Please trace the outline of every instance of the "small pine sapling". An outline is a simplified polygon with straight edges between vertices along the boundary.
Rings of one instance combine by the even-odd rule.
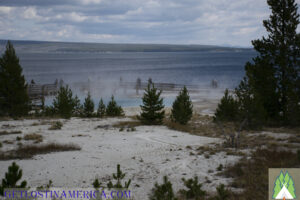
[[[116,182],[114,185],[110,180],[109,183],[107,185],[108,188],[111,189],[113,188],[118,189],[128,189],[131,183],[131,179],[130,179],[126,182],[125,180],[124,186],[123,186],[121,181],[125,178],[126,174],[127,173],[123,173],[120,168],[120,164],[118,164],[117,167],[117,174],[113,173],[113,178]]]
[[[20,169],[18,165],[14,162],[13,162],[11,166],[8,167],[8,171],[9,172],[5,173],[5,177],[6,178],[2,179],[2,183],[0,186],[0,195],[4,196],[4,190],[8,188],[25,188],[27,184],[27,182],[26,181],[22,181],[20,185],[17,185],[17,183],[22,177],[22,169]]]
[[[198,178],[196,175],[193,180],[192,178],[187,180],[183,178],[182,180],[184,184],[185,187],[189,189],[187,190],[183,190],[185,189],[180,190],[180,192],[185,198],[190,199],[200,200],[201,199],[206,195],[206,192],[201,189],[202,185],[203,184],[198,183]]]
[[[172,186],[172,183],[168,180],[167,176],[164,176],[163,179],[163,184],[159,185],[158,183],[155,183],[154,188],[152,189],[150,194],[149,197],[150,200],[177,200],[177,199],[174,194]]]

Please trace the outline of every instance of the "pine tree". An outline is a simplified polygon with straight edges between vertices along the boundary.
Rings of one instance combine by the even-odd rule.
[[[165,114],[163,102],[163,100],[160,96],[162,92],[163,91],[157,91],[157,88],[155,88],[153,83],[151,84],[149,83],[147,88],[142,99],[143,103],[144,104],[140,106],[142,111],[140,118],[143,123],[152,125],[161,124]]]
[[[285,124],[290,124],[295,110],[300,109],[299,100],[299,87],[297,84],[297,80],[299,80],[299,72],[300,43],[299,37],[296,32],[299,21],[299,16],[297,12],[298,8],[294,0],[268,0],[267,2],[271,9],[272,13],[269,19],[263,22],[264,26],[268,32],[268,36],[261,39],[252,41],[254,48],[258,53],[257,57],[253,59],[253,63],[247,63],[245,68],[246,70],[247,83],[250,88],[249,96],[253,96],[265,110],[267,114],[267,121],[276,121],[277,125],[279,120]]]
[[[173,104],[172,106],[172,110],[171,119],[174,120],[174,121],[184,125],[185,124],[191,119],[193,112],[193,107],[192,102],[189,95],[187,88],[184,85],[184,87],[180,92]]]
[[[167,176],[164,176],[163,179],[163,184],[159,185],[158,183],[155,183],[154,187],[151,192],[149,196],[149,199],[152,200],[177,200],[177,199],[174,194],[173,190],[172,183],[169,181]]]
[[[73,112],[74,116],[81,116],[83,113],[83,106],[81,104],[80,100],[77,95],[76,95],[74,99],[74,103],[75,107],[74,105],[74,110]]]
[[[0,59],[0,115],[8,115],[13,117],[17,117],[27,115],[29,110],[29,103],[30,103],[27,91],[27,85],[24,77],[22,74],[22,68],[19,63],[19,60],[17,56],[14,48],[11,42],[9,40],[6,46],[6,50],[3,55]]]
[[[53,101],[53,104],[55,112],[62,117],[66,118],[70,118],[72,115],[74,111],[75,105],[76,105],[75,100],[74,100],[72,91],[68,86],[64,87],[63,86],[59,89],[58,93]]]
[[[224,184],[219,185],[216,189],[217,189],[217,196],[214,198],[217,200],[225,200],[229,199],[230,195],[229,191],[226,189],[225,188]]]
[[[99,102],[98,108],[97,111],[97,116],[99,117],[103,117],[105,115],[106,111],[106,107],[104,103],[102,97]]]
[[[126,174],[122,172],[120,168],[120,164],[118,164],[117,167],[117,174],[113,173],[113,178],[116,182],[114,185],[110,180],[109,183],[108,182],[107,186],[109,189],[115,188],[113,189],[128,189],[131,183],[131,179],[130,179],[126,182],[125,180],[124,186],[123,186],[121,181],[125,178]]]
[[[196,177],[186,180],[183,177],[182,181],[184,182],[184,186],[189,189],[187,190],[180,190],[180,193],[185,196],[186,199],[193,199],[198,200],[203,199],[203,198],[206,194],[206,192],[201,189],[202,185],[203,184],[198,183],[198,178],[196,175]]]
[[[8,171],[9,172],[5,173],[5,177],[6,178],[2,179],[2,183],[0,186],[0,195],[4,196],[4,190],[8,188],[25,188],[27,184],[27,182],[26,181],[22,181],[20,185],[17,185],[17,183],[22,177],[22,171],[19,167],[14,161],[11,166],[8,167]]]
[[[224,95],[219,103],[215,113],[214,120],[217,121],[235,121],[238,117],[238,112],[239,106],[238,108],[238,103],[234,98],[231,94],[230,96],[228,89],[226,89]]]
[[[86,98],[85,97],[84,108],[84,116],[87,117],[91,117],[93,116],[94,108],[94,103],[91,97],[91,96],[89,92]]]
[[[112,96],[110,101],[107,106],[106,111],[106,115],[109,116],[120,116],[124,115],[124,112],[121,106],[117,105],[116,101],[114,100],[114,96]]]

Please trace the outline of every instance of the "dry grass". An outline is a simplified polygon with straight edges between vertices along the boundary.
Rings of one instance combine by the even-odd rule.
[[[119,122],[113,125],[114,128],[132,128],[138,126],[142,126],[143,124],[139,121],[121,121],[123,122]]]
[[[11,135],[16,134],[20,134],[23,132],[21,131],[8,131],[10,132],[6,131],[0,131],[0,136],[5,135]]]
[[[250,160],[245,157],[233,166],[229,167],[224,171],[224,175],[228,177],[234,178],[234,182],[230,186],[245,189],[241,194],[235,194],[235,199],[242,199],[240,200],[249,199],[268,199],[268,168],[291,168],[300,166],[300,161],[295,153],[288,151],[282,151],[263,149],[258,149],[257,151],[253,152]]]
[[[52,143],[48,144],[38,145],[33,145],[19,146],[16,150],[4,153],[5,152],[1,152],[0,155],[0,160],[4,160],[23,159],[29,159],[36,155],[43,154],[47,154],[52,152],[56,152],[71,151],[81,150],[81,149],[78,145],[72,144],[63,144]]]
[[[198,115],[200,114],[194,114],[191,120],[186,125],[182,125],[178,123],[171,121],[169,117],[166,117],[164,121],[164,125],[173,130],[175,130],[189,133],[195,135],[204,136],[217,137],[221,137],[223,134],[222,129],[219,128],[218,125],[213,122],[213,118],[208,116]],[[235,127],[234,124],[229,123],[224,125],[224,129],[225,133],[234,131]]]
[[[33,140],[37,143],[39,143],[43,141],[43,136],[39,134],[33,133],[32,134],[28,134],[24,136],[24,140]]]

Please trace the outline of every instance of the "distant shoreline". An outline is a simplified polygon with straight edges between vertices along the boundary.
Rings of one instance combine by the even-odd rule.
[[[119,52],[207,52],[211,51],[216,52],[232,52],[255,51],[251,48],[241,47],[231,47],[211,45],[195,45],[187,44],[189,45],[179,44],[149,44],[119,43],[99,43],[61,42],[39,41],[12,40],[11,40],[15,47],[17,51],[40,52],[55,52],[62,53],[66,52],[75,53],[84,53],[82,52],[91,53]],[[1,46],[5,46],[8,40],[0,39],[0,52],[2,48]]]

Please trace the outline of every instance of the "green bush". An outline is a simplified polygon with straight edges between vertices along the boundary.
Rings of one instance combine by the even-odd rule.
[[[177,199],[174,194],[172,184],[168,179],[167,176],[164,176],[163,179],[163,184],[159,185],[158,183],[155,183],[154,188],[152,189],[150,194],[149,197],[150,200],[177,200]]]
[[[193,112],[193,107],[192,102],[189,95],[187,88],[184,85],[184,87],[180,92],[173,104],[172,107],[171,119],[176,122],[184,125],[185,124],[191,119]]]
[[[118,106],[115,100],[114,101],[114,96],[112,96],[110,101],[107,106],[106,111],[106,115],[109,116],[123,116],[124,114],[124,112],[121,106]]]
[[[142,99],[144,104],[140,106],[142,111],[142,112],[139,118],[145,124],[153,125],[162,124],[163,119],[165,115],[163,100],[160,96],[162,92],[163,91],[157,91],[157,88],[155,88],[153,83],[149,83],[148,86],[145,91]]]
[[[0,186],[0,195],[4,196],[4,190],[8,188],[25,188],[27,184],[27,182],[26,181],[22,181],[20,185],[17,185],[17,183],[22,177],[22,171],[19,167],[14,161],[11,166],[8,167],[8,171],[9,172],[5,173],[5,177],[6,178],[2,179],[2,183]]]
[[[184,186],[189,190],[185,190],[183,189],[179,191],[186,199],[193,199],[198,200],[203,199],[203,198],[206,194],[206,192],[201,189],[202,185],[203,184],[198,183],[198,178],[196,175],[196,177],[186,180],[183,177],[182,181],[184,182]]]
[[[50,126],[49,130],[60,130],[62,128],[63,124],[63,123],[59,121],[55,121],[57,122],[52,123],[51,128]]]

